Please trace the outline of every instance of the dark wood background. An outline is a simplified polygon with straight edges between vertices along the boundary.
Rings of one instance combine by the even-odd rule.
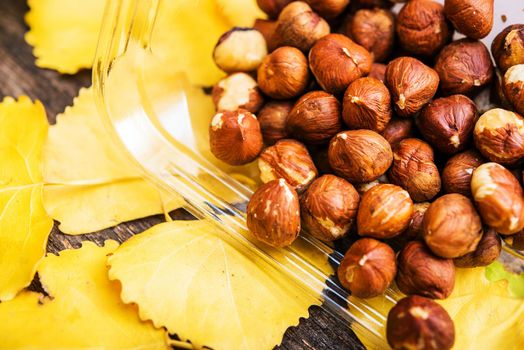
[[[0,100],[5,96],[14,96],[27,95],[33,99],[39,99],[45,105],[50,123],[54,123],[57,114],[62,112],[66,106],[70,105],[81,87],[89,86],[91,82],[91,71],[84,71],[73,76],[61,75],[55,71],[39,69],[35,64],[32,49],[24,40],[24,33],[28,30],[23,18],[28,9],[25,0],[0,0]],[[318,307],[311,307],[309,319],[302,319],[297,327],[290,327],[284,336],[280,349],[362,349],[363,347],[353,334],[347,331],[346,325]],[[81,236],[68,236],[61,233],[55,225],[49,239],[48,252],[54,253],[67,248],[78,248],[83,240],[93,241],[100,245],[107,239],[113,239],[122,242],[131,236],[141,232],[163,221],[162,216],[156,216],[122,224],[110,229],[95,233]],[[191,217],[183,211],[177,211],[171,214],[176,219],[187,219]],[[38,288],[38,283],[34,283],[32,288]]]

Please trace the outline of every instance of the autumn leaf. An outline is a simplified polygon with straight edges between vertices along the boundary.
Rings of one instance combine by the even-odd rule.
[[[44,179],[47,184],[44,193],[44,202],[47,212],[56,220],[60,222],[60,231],[70,234],[82,234],[97,231],[127,221],[165,212],[180,207],[184,202],[180,197],[172,195],[163,195],[154,186],[143,180],[141,171],[123,155],[104,129],[95,104],[93,90],[90,88],[81,90],[72,107],[68,107],[65,112],[57,117],[57,124],[51,127],[44,151]]]
[[[109,350],[140,349],[148,350],[167,349],[165,331],[156,329],[149,323],[140,321],[134,307],[123,304],[119,297],[119,286],[107,278],[106,256],[117,248],[118,243],[114,241],[107,241],[104,247],[99,247],[91,242],[84,242],[81,249],[62,251],[59,256],[49,255],[43,259],[38,269],[40,280],[49,296],[27,290],[9,302],[0,303],[0,321],[1,349],[20,349],[105,349]]]
[[[512,273],[506,270],[501,262],[497,261],[486,268],[486,278],[492,282],[496,282],[502,280],[506,280],[508,284],[508,290],[512,295],[520,298],[524,298],[524,273],[516,274],[517,273]]]
[[[0,301],[11,300],[20,290],[29,285],[34,276],[37,265],[44,255],[47,241],[53,223],[44,210],[42,202],[42,192],[43,182],[41,169],[42,151],[42,146],[47,135],[48,125],[44,108],[40,102],[33,103],[29,98],[23,96],[17,101],[11,98],[6,98],[0,105],[0,158],[1,162],[0,183]]]
[[[210,220],[195,221],[177,221],[158,225],[143,233],[133,237],[116,250],[108,259],[110,278],[122,282],[122,300],[127,303],[137,303],[141,320],[152,320],[157,327],[164,326],[171,332],[199,346],[205,345],[217,349],[268,349],[280,343],[284,332],[289,326],[297,324],[300,317],[306,317],[309,305],[319,304],[319,299],[309,295],[278,273],[274,272],[252,254],[248,252],[237,243],[224,241],[226,234],[220,231]]]

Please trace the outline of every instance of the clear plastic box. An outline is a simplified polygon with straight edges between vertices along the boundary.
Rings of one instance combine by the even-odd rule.
[[[189,79],[180,69],[179,64],[203,64],[206,60],[186,61],[182,50],[176,59],[165,57],[161,51],[162,45],[178,45],[168,31],[158,29],[167,6],[170,11],[177,11],[177,4],[190,2],[197,13],[200,6],[207,6],[208,0],[108,0],[93,74],[98,106],[111,136],[132,162],[142,169],[145,177],[160,188],[177,193],[185,198],[187,210],[197,217],[213,219],[223,232],[225,240],[233,243],[242,253],[259,260],[266,268],[276,270],[291,284],[296,284],[307,294],[356,332],[367,347],[378,349],[387,348],[387,344],[381,335],[387,317],[363,300],[348,298],[348,293],[333,281],[332,276],[343,255],[304,232],[293,246],[278,250],[261,244],[246,233],[245,206],[253,191],[230,174],[233,169],[219,167],[206,147],[208,143],[208,123],[212,115],[203,118],[201,101],[193,97],[202,93],[200,78]],[[496,0],[495,26],[491,36],[484,40],[489,46],[495,34],[508,24],[524,22],[524,4],[520,1]],[[196,35],[206,35],[207,18],[204,16],[196,21],[190,21]],[[393,305],[400,295],[390,288],[386,294],[388,302]],[[188,20],[181,11],[179,26]],[[507,22],[503,24],[502,15],[506,16]],[[253,171],[253,179],[258,175]]]

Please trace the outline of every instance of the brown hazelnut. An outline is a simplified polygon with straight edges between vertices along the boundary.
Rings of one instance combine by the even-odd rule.
[[[408,192],[397,186],[389,184],[380,184],[370,189],[363,195],[357,216],[357,222],[358,234],[361,236],[368,236],[379,239],[385,239],[395,237],[404,231],[410,223],[413,212],[413,203]]]
[[[441,152],[447,154],[453,154],[465,149],[470,144],[473,129],[478,118],[478,113],[475,103],[470,99],[463,95],[452,95],[452,96],[436,99],[428,104],[421,112],[417,120],[418,127],[425,139]]]
[[[477,122],[474,129],[474,138],[477,149],[487,158],[492,161],[507,165],[511,165],[517,163],[524,155],[524,118],[517,114],[503,109],[492,109],[481,116]]]
[[[264,103],[264,99],[258,88],[257,82],[249,75],[245,73],[234,73],[221,80],[213,87],[212,94],[212,98],[216,108],[219,112],[224,110],[233,111],[240,109],[244,109],[252,113],[257,113]]]
[[[364,48],[345,36],[340,34],[330,34],[317,41],[309,53],[309,61],[311,70],[317,81],[322,88],[328,92],[337,95],[342,94],[351,82],[369,73],[370,72],[373,59],[370,53]]]
[[[458,154],[449,159],[444,168],[442,175],[442,181],[444,189],[447,193],[458,193],[471,198],[471,180],[474,170],[479,166],[485,162],[482,157],[476,150],[469,150]]]
[[[504,77],[499,69],[495,69],[494,81],[494,85],[491,90],[490,97],[490,102],[492,101],[503,108],[509,110],[514,109],[512,105],[509,101],[506,96],[504,84]]]
[[[370,182],[378,178],[385,173],[393,161],[393,157],[390,145],[381,135],[369,130],[356,130],[341,132],[331,140],[328,154],[329,162],[335,173],[345,178],[351,182],[360,183]]]
[[[423,237],[426,243],[433,253],[444,258],[456,258],[462,256],[475,250],[482,236],[483,229],[481,219],[476,210],[471,200],[460,194],[453,193],[445,195],[439,198],[432,203],[425,214],[423,225]]]
[[[386,72],[386,84],[390,90],[395,108],[398,114],[404,117],[413,116],[423,108],[433,97],[437,91],[439,83],[439,76],[435,71],[418,60],[410,57],[400,57],[390,62],[387,67]]]
[[[313,91],[302,96],[295,104],[287,119],[287,130],[295,138],[310,144],[320,144],[327,143],[335,135],[342,130],[341,106],[338,100],[332,95],[323,91]]]
[[[258,7],[270,17],[268,18],[277,18],[278,16],[285,7],[290,3],[294,1],[295,0],[257,0]]]
[[[213,51],[213,57],[216,64],[219,68],[228,73],[241,72],[248,72],[256,70],[263,60],[267,55],[267,45],[264,36],[257,30],[250,28],[240,28],[236,27],[221,36]]]
[[[390,55],[394,45],[395,30],[394,27],[394,17],[391,11],[378,8],[373,9],[363,9],[359,10],[355,13],[346,29],[346,34],[356,42],[370,52],[373,56],[375,62],[384,62]]]
[[[421,239],[423,234],[423,220],[426,212],[430,205],[430,202],[423,202],[414,204],[413,213],[412,217],[407,229],[402,234],[400,237],[406,242],[414,240]]]
[[[477,91],[482,87],[490,84],[493,78],[494,72],[494,67],[488,50],[482,42],[469,39],[461,39],[450,44],[443,48],[437,57],[435,68],[440,78],[442,92],[446,94],[471,94]]]
[[[514,249],[519,250],[524,250],[524,230],[522,230],[517,233],[509,236],[505,236],[504,239],[505,243],[506,243]]]
[[[317,40],[329,34],[330,30],[329,24],[311,9],[309,5],[302,1],[293,1],[283,9],[278,18],[278,24],[275,33],[275,39],[278,46],[292,46],[304,52],[308,52]]]
[[[224,162],[231,165],[243,165],[254,161],[262,150],[263,142],[259,122],[253,114],[245,110],[239,110],[235,111],[221,111],[214,116],[209,127],[210,147],[211,151],[215,157]],[[230,152],[233,148],[236,152]]]
[[[326,19],[333,19],[339,16],[346,8],[351,0],[303,0],[310,5],[313,10],[321,16]]]
[[[450,20],[457,31],[473,39],[480,39],[485,37],[492,31],[494,20],[494,0],[446,0],[444,4],[444,10],[446,17]]]
[[[343,106],[343,120],[350,129],[368,129],[381,133],[392,118],[391,99],[389,91],[383,83],[374,78],[364,77],[356,80],[350,84],[344,95]]]
[[[368,76],[369,77],[377,79],[384,83],[385,83],[386,79],[385,77],[386,75],[386,70],[387,66],[385,64],[377,63],[373,63],[371,69],[371,70]]]
[[[412,138],[401,140],[394,148],[394,157],[393,164],[388,173],[388,177],[392,183],[402,187],[409,192],[412,199],[416,202],[422,202],[430,200],[440,192],[441,186],[441,181],[438,169],[434,162],[434,154],[432,148],[426,143],[418,139]]]
[[[354,297],[363,298],[370,298],[378,296],[384,293],[395,277],[397,270],[394,250],[386,244],[374,239],[368,238],[364,238],[355,242],[346,253],[338,269],[338,277],[343,287],[349,290]]]
[[[419,0],[415,1],[409,1],[401,10],[398,15],[396,25],[396,30],[401,47],[413,54],[429,56],[435,55],[450,39],[453,32],[446,19],[444,13],[444,7],[440,4],[434,1],[428,0]]]
[[[258,165],[260,170],[260,177],[263,183],[267,183],[276,179],[284,178],[289,185],[299,192],[305,190],[313,181],[317,177],[318,173],[306,147],[300,142],[293,140],[284,139],[279,141],[274,145],[265,149],[261,154],[258,161]]]
[[[356,215],[360,199],[359,195],[355,189],[350,183],[343,179],[333,175],[324,175],[313,182],[301,198],[301,211],[302,225],[305,230],[312,235],[317,238],[324,241],[333,241],[344,237],[349,231]]]
[[[247,207],[247,226],[252,234],[259,240],[264,243],[274,247],[282,247],[290,245],[295,241],[299,234],[301,226],[300,224],[299,199],[295,190],[283,179],[278,179],[263,185],[254,193]]]
[[[276,29],[277,23],[276,21],[267,20],[265,19],[256,19],[252,29],[258,30],[262,34],[266,41],[268,51],[270,52],[274,51],[277,47],[274,36],[274,33]]]
[[[270,101],[259,111],[258,116],[262,134],[265,142],[269,144],[273,144],[277,141],[288,137],[288,133],[286,129],[286,123],[287,117],[294,105],[292,101]]]
[[[504,89],[505,95],[514,108],[516,112],[520,114],[524,114],[524,64],[520,64],[512,67],[508,69],[504,77]]]
[[[455,269],[453,260],[439,257],[434,255],[422,241],[411,241],[401,251],[398,256],[398,272],[396,280],[397,285],[402,292],[409,295],[415,294],[434,299],[445,299],[452,293],[455,282]]]
[[[442,306],[432,300],[414,295],[405,298],[399,301],[390,311],[388,315],[386,328],[387,338],[389,344],[393,350],[448,350],[452,348],[455,340],[455,331],[454,324],[450,316]]]
[[[265,58],[258,69],[258,81],[260,89],[267,95],[275,99],[289,99],[300,95],[305,91],[309,83],[310,76],[307,59],[302,52],[295,48],[291,47],[281,47],[276,50]]]
[[[465,268],[480,267],[489,265],[498,258],[501,252],[501,239],[496,231],[488,228],[484,233],[475,251],[458,258],[454,259],[455,266]]]
[[[516,24],[514,25],[510,25],[497,35],[492,44],[491,50],[496,63],[499,68],[502,72],[506,72],[511,67],[518,64],[524,64],[524,24]]]
[[[500,233],[510,235],[518,232],[524,229],[524,191],[518,180],[512,173],[502,166],[496,163],[487,163],[478,167],[473,173],[471,184],[473,197],[484,222],[485,223]]]
[[[409,138],[413,136],[413,132],[414,124],[413,119],[401,118],[393,118],[387,125],[385,129],[382,133],[382,136],[393,146],[395,145],[404,139]]]

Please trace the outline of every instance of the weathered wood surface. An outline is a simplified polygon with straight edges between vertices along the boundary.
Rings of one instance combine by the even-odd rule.
[[[27,95],[33,99],[39,99],[45,105],[50,123],[54,123],[57,114],[63,111],[66,106],[70,105],[81,87],[90,85],[91,79],[89,70],[72,76],[62,75],[54,71],[40,69],[35,66],[31,48],[24,40],[24,34],[28,29],[22,18],[27,10],[26,2],[22,0],[0,0],[0,100],[5,96],[14,96]],[[344,323],[336,319],[325,311],[318,307],[311,307],[309,318],[301,320],[299,326],[289,328],[285,335],[280,349],[363,349],[355,336],[349,333]],[[93,241],[100,245],[107,239],[113,239],[122,242],[135,234],[142,232],[150,227],[163,221],[162,216],[155,216],[119,225],[113,228],[82,236],[70,236],[62,234],[55,224],[48,243],[48,252],[55,253],[67,248],[78,248],[83,240]],[[182,211],[177,211],[171,214],[176,219],[189,219],[190,215]]]

